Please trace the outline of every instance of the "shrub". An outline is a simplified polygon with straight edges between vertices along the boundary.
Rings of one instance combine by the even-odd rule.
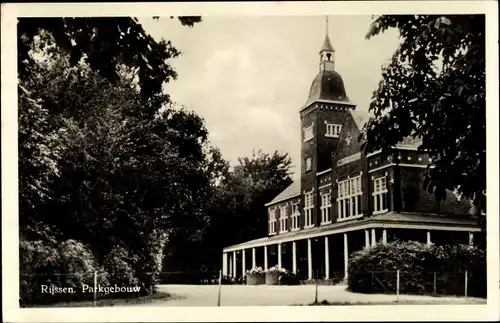
[[[269,268],[264,272],[274,273],[276,272],[281,273],[285,273],[287,272],[286,269],[278,267],[278,265],[276,265],[274,266]]]
[[[93,254],[87,246],[80,242],[75,240],[66,240],[58,245],[64,280],[63,282],[64,286],[70,286],[76,288],[80,288],[82,284],[93,285],[94,283],[94,273],[97,271],[101,271],[101,275],[98,275],[97,279],[97,283],[103,285],[108,285],[107,276],[98,266]]]
[[[82,300],[93,297],[92,295],[80,293],[82,284],[86,284],[92,286],[94,282],[94,272],[98,270],[98,284],[107,284],[106,273],[99,269],[93,255],[87,247],[80,242],[73,240],[67,240],[56,245],[55,241],[44,241],[40,240],[32,241],[28,241],[20,238],[20,297],[21,304],[45,304],[66,301]],[[72,288],[77,292],[73,294],[67,293],[53,294],[42,293],[43,286],[52,287],[65,287]]]
[[[434,275],[436,275],[437,288],[436,292],[442,294],[464,294],[464,272],[468,272],[468,295],[482,297],[486,297],[486,255],[483,249],[467,245],[450,245],[444,246],[428,245],[417,242],[402,242],[396,241],[388,244],[378,244],[371,248],[367,248],[353,253],[349,261],[349,268],[348,285],[350,290],[354,292],[371,293],[381,293],[388,292],[393,294],[396,290],[396,271],[400,270],[400,293],[419,294],[434,293]]]
[[[241,277],[239,277],[223,276],[222,279],[221,284],[226,285],[230,285],[245,284],[246,282],[245,278]]]
[[[41,292],[41,286],[45,285],[49,286],[54,285],[60,285],[60,275],[50,275],[60,270],[60,257],[57,247],[41,240],[33,241],[24,240],[21,236],[20,241],[20,300],[21,304],[41,303],[48,302],[47,298]]]
[[[265,272],[262,267],[256,267],[246,271],[246,274],[249,275],[264,275],[265,273]]]
[[[300,281],[298,277],[293,273],[289,271],[284,271],[286,272],[281,273],[279,279],[279,284],[282,285],[299,285],[300,283]]]
[[[129,263],[129,255],[127,250],[120,246],[116,246],[105,256],[103,264],[104,268],[110,275],[109,279],[111,284],[116,284],[124,286],[134,285],[138,283],[138,280],[133,269]]]

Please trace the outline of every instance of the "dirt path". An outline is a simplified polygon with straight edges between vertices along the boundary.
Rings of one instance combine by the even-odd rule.
[[[221,306],[273,306],[306,305],[311,304],[315,298],[315,285],[288,286],[273,286],[263,285],[255,286],[233,285],[224,285],[221,289]],[[218,292],[219,287],[211,285],[160,285],[158,290],[175,295],[174,299],[164,301],[138,305],[141,306],[217,306]],[[372,295],[352,293],[345,290],[346,285],[337,285],[335,286],[318,286],[318,302],[325,300],[331,303],[340,304],[393,304],[396,300],[396,295]],[[428,296],[400,295],[398,300],[402,304],[485,304],[487,300],[472,298],[442,297],[437,298]]]

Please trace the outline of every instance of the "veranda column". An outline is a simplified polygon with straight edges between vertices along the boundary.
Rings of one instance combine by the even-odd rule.
[[[252,268],[256,268],[256,250],[255,248],[256,247],[252,248]]]
[[[429,231],[427,231],[427,245],[430,246],[432,242],[431,241],[431,232]]]
[[[281,252],[282,248],[281,247],[281,243],[278,243],[278,268],[281,269],[282,267],[282,260],[281,256],[282,258]]]
[[[236,251],[234,251],[233,254],[233,277],[236,278],[237,274],[237,263],[236,259],[237,261]]]
[[[228,274],[228,257],[227,253],[223,253],[222,268],[222,274],[225,276],[229,275]]]
[[[330,271],[329,264],[329,245],[328,236],[325,236],[325,273],[325,279],[329,279],[329,269]]]
[[[473,237],[473,232],[469,232],[469,245],[473,246],[471,245],[475,244],[473,242],[474,235]]]
[[[246,252],[244,248],[242,251],[242,277],[245,277],[246,275]]]
[[[382,240],[383,244],[387,244],[387,230],[385,229],[383,229],[382,236]]]
[[[348,249],[348,240],[347,233],[344,233],[344,279],[346,280],[348,277],[348,262],[349,258]]]
[[[297,267],[296,250],[296,243],[294,240],[292,243],[292,271],[295,275],[297,272]]]
[[[267,270],[268,268],[268,259],[267,250],[267,246],[264,246],[264,270]]]
[[[307,242],[308,260],[308,279],[311,280],[313,279],[313,275],[312,260],[312,244],[311,239],[308,239]]]
[[[374,246],[376,245],[376,232],[374,228],[372,228],[371,231],[371,245]]]
[[[365,246],[366,248],[370,247],[370,235],[369,230],[365,230]]]
[[[232,258],[231,254],[228,254],[229,262],[229,276],[231,276],[232,278],[233,274],[233,265]]]

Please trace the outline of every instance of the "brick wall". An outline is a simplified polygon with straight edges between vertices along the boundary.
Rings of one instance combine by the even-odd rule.
[[[432,194],[427,191],[423,186],[423,182],[425,174],[425,169],[419,168],[401,167],[401,197],[402,211],[409,212],[436,213],[446,215],[468,215],[470,208],[469,202],[465,200],[459,201],[457,199],[451,191],[447,191],[447,195],[445,200],[438,203]]]

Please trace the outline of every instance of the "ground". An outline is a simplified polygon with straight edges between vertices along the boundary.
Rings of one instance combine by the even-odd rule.
[[[315,301],[316,285],[282,286],[261,285],[257,286],[233,285],[222,285],[221,290],[221,306],[265,306],[309,305]],[[154,301],[147,304],[136,304],[140,306],[217,306],[219,285],[159,285],[159,291],[173,295],[171,299]],[[348,292],[345,285],[336,285],[334,286],[318,286],[318,302],[326,301],[333,305],[389,304],[397,303],[397,295],[361,294]],[[400,295],[398,303],[405,304],[486,304],[486,299],[455,297],[440,297],[405,295]]]
[[[26,307],[38,308],[51,307],[95,307],[93,306],[102,307],[120,306],[127,305],[146,305],[150,303],[162,303],[168,300],[173,298],[173,296],[169,294],[160,292],[154,294],[140,297],[138,298],[114,298],[98,299],[96,303],[92,301],[85,301],[63,302],[47,305],[42,305],[38,304],[28,305]]]

